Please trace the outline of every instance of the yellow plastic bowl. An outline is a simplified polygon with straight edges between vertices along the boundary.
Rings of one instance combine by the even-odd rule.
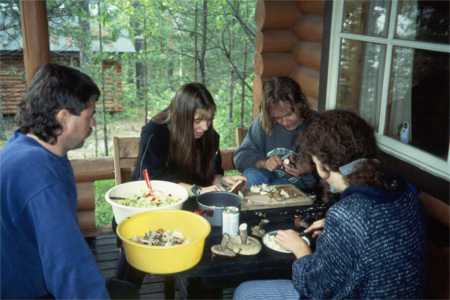
[[[117,230],[117,234],[123,242],[123,246],[127,260],[134,268],[148,273],[157,274],[166,274],[180,272],[191,268],[199,262],[203,253],[205,240],[211,231],[211,227],[207,220],[200,216],[191,212],[180,210],[159,210],[139,213],[128,218],[118,225]],[[150,230],[156,230],[160,228],[167,230],[174,230],[182,232],[186,239],[183,244],[169,247],[165,247],[142,245],[129,239],[135,236],[141,236]]]

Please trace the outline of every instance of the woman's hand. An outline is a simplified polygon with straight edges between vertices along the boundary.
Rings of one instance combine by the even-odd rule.
[[[311,250],[304,240],[299,236],[298,232],[291,230],[279,230],[277,233],[276,239],[279,244],[288,250],[292,251],[296,257],[299,258],[309,254],[311,254]]]
[[[238,175],[233,175],[235,176],[224,176],[222,177],[222,181],[226,186],[230,187],[237,183],[237,182],[242,181],[246,181],[246,177]]]
[[[266,169],[272,172],[273,171],[277,169],[282,165],[282,161],[280,157],[275,155],[276,156],[272,156],[266,160],[263,160],[261,164],[262,168]]]
[[[210,186],[202,187],[200,190],[200,194],[205,194],[203,193],[211,192],[220,191],[219,187],[216,185],[212,185]]]
[[[297,163],[293,164],[289,162],[287,163],[283,162],[283,167],[284,169],[289,175],[297,177],[306,173],[312,172],[313,169],[312,168],[311,164],[307,163]]]
[[[312,233],[313,238],[314,237],[317,237],[323,230],[325,226],[325,219],[323,218],[312,223],[309,227],[304,230],[305,233]]]

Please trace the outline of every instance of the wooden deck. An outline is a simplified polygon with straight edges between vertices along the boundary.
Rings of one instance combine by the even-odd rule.
[[[116,244],[116,237],[112,231],[107,231],[96,237],[87,239],[88,243],[94,254],[98,265],[103,275],[107,280],[115,276],[118,261],[120,253],[120,251]],[[148,275],[144,278],[144,282],[139,292],[139,299],[165,299],[164,290],[164,276]],[[233,288],[224,290],[222,299],[232,299]],[[179,298],[177,290],[175,293],[175,299]]]

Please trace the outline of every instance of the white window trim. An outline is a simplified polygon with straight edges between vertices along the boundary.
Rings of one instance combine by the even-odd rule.
[[[390,79],[390,73],[392,57],[392,48],[396,46],[408,47],[450,53],[450,47],[446,45],[415,41],[397,40],[393,40],[395,28],[395,22],[391,21],[397,12],[397,0],[392,0],[391,4],[388,33],[388,37],[384,38],[348,33],[342,33],[341,29],[344,1],[333,1],[332,18],[330,36],[329,59],[327,82],[326,102],[325,107],[327,110],[336,108],[337,84],[339,72],[340,42],[342,38],[374,43],[378,43],[386,45],[386,63],[384,67],[384,76],[380,112],[381,110],[378,131],[382,133],[385,125],[385,117],[388,94],[388,87]],[[390,137],[377,133],[376,135],[378,147],[383,151],[393,156],[417,167],[436,176],[449,180],[450,178],[450,148],[446,161],[410,145],[404,144]]]

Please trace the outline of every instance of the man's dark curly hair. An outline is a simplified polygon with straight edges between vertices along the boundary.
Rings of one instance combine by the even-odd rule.
[[[75,115],[80,115],[81,111],[87,108],[90,100],[97,101],[100,94],[100,90],[90,77],[83,73],[73,68],[55,64],[45,64],[38,69],[19,107],[19,111],[16,119],[19,129],[23,133],[32,133],[43,141],[52,144],[56,144],[57,136],[61,134],[62,127],[56,119],[57,114],[61,109],[66,109],[71,113]]]
[[[377,155],[377,146],[373,128],[367,122],[357,115],[351,112],[342,110],[330,110],[322,113],[315,117],[307,128],[299,141],[302,152],[316,156],[323,164],[328,166],[332,171],[339,172],[339,167],[358,159],[365,158],[369,160],[360,163],[355,172],[345,177],[346,181],[351,185],[362,185],[383,186],[381,168],[380,162],[376,159]]]

